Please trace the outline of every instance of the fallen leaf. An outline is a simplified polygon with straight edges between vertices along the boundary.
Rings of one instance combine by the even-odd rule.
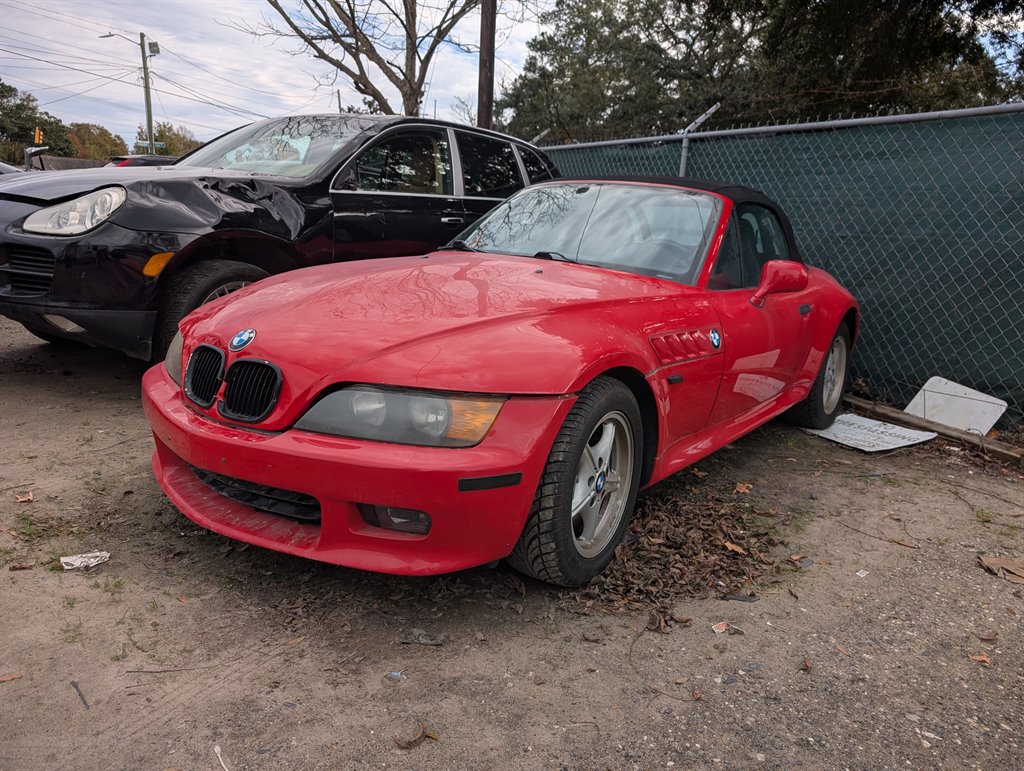
[[[805,656],[802,664],[800,668],[801,671],[806,672],[810,671],[813,667],[813,662],[809,657]]]
[[[0,683],[8,682],[20,679],[24,676],[19,672],[14,672],[16,673],[11,673],[0,675]]]
[[[412,739],[408,740],[394,739],[395,744],[400,748],[408,750],[414,748],[420,744],[426,739],[430,739],[434,741],[438,741],[438,737],[427,729],[425,723],[419,723],[419,733]]]
[[[33,491],[32,493],[31,489],[28,493],[23,495],[15,494],[17,504],[18,503],[26,503],[34,501]]]
[[[803,558],[802,554],[789,555],[788,560],[794,563],[799,563]]]
[[[974,655],[970,655],[969,658],[971,660],[982,664],[986,666],[991,666],[992,662],[991,658],[987,652],[983,652],[980,654]]]
[[[746,550],[742,548],[742,547],[728,541],[724,541],[723,544],[728,550],[736,553],[742,555],[746,555]]]
[[[982,634],[976,634],[979,640],[986,642],[995,642],[998,637],[998,632],[993,630]]]
[[[1024,558],[1006,558],[994,557],[986,555],[979,555],[979,561],[982,566],[995,575],[1004,578],[1012,583],[1020,584],[1024,584]]]
[[[841,653],[846,656],[850,656],[851,655],[846,648],[841,645],[837,643],[836,646],[837,650]]]
[[[692,693],[692,697],[694,701],[699,701],[702,699],[703,695],[702,691],[698,690],[694,690]]]
[[[304,635],[288,640],[286,643],[287,646],[294,646],[298,644],[304,640],[305,636]]]
[[[427,634],[425,630],[418,628],[412,628],[399,639],[400,644],[417,644],[427,646],[442,646],[447,636],[443,634],[436,637],[432,637]]]
[[[17,537],[17,533],[16,531],[12,529],[0,528],[0,532],[2,532],[12,537]]]
[[[18,571],[29,570],[34,567],[33,563],[19,563],[15,564],[12,564],[8,567],[10,571]]]
[[[799,599],[799,597],[795,591],[791,588],[788,588],[788,593],[795,599]]]
[[[727,632],[731,626],[729,622],[720,622],[713,625],[712,628],[713,632],[717,635]]]
[[[693,468],[695,469],[691,469],[690,473],[699,478],[703,478],[708,476],[710,472],[706,472],[699,469]]]
[[[748,483],[736,483],[734,490],[734,494],[744,494],[749,493],[752,489],[752,484]]]
[[[190,601],[187,597],[183,596],[177,596],[176,599],[180,602],[184,604],[188,604],[191,602]]]
[[[583,641],[594,643],[599,643],[602,641],[599,635],[593,633],[583,632],[582,637]]]

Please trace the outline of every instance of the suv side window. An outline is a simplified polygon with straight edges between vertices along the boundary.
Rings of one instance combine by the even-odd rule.
[[[530,184],[548,180],[552,178],[552,174],[548,166],[538,154],[532,150],[519,144],[517,148],[527,172],[528,179]]]
[[[446,131],[424,130],[393,135],[367,149],[357,158],[353,168],[357,190],[364,191],[418,194],[453,195],[453,187],[451,158]]]
[[[461,161],[466,196],[475,197],[505,198],[523,186],[517,161],[511,144],[493,138],[456,131],[457,142]]]

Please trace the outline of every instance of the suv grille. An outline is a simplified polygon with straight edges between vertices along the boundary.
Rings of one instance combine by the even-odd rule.
[[[225,395],[218,407],[222,415],[233,419],[246,422],[258,422],[267,417],[277,402],[281,387],[282,379],[280,370],[272,363],[251,359],[241,359],[234,362],[229,368],[225,379],[226,383]]]
[[[185,377],[185,392],[189,399],[206,409],[213,403],[222,381],[225,359],[224,351],[205,344],[197,347],[190,356]]]
[[[252,508],[309,524],[319,524],[321,519],[321,508],[316,498],[308,495],[240,480],[210,472],[190,466],[197,478],[217,493]]]
[[[6,264],[0,266],[0,273],[6,274],[11,291],[28,295],[45,295],[49,290],[51,285],[56,263],[55,255],[47,249],[22,245],[6,245]]]

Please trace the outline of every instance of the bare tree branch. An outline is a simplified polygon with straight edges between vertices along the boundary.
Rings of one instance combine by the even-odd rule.
[[[294,54],[305,53],[329,65],[382,112],[392,114],[397,111],[391,101],[395,89],[401,98],[401,110],[408,115],[418,114],[432,65],[439,51],[447,45],[469,53],[477,49],[474,43],[457,40],[456,30],[480,5],[480,0],[265,0],[274,13],[255,24],[236,21],[231,25],[255,37],[294,41],[301,46]],[[510,24],[537,17],[546,0],[504,0],[499,11]]]

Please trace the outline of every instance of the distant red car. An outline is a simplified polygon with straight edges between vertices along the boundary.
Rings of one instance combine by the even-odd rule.
[[[582,585],[606,568],[629,523],[638,489],[670,475],[786,411],[804,426],[826,427],[838,413],[859,316],[856,300],[827,273],[803,264],[788,220],[776,204],[749,188],[692,180],[558,180],[521,190],[441,250],[427,255],[312,267],[261,281],[187,315],[164,363],[148,370],[143,383],[145,408],[155,436],[154,472],[170,499],[195,523],[230,537],[279,551],[362,569],[404,574],[440,574],[504,558],[521,571],[559,585]]]

